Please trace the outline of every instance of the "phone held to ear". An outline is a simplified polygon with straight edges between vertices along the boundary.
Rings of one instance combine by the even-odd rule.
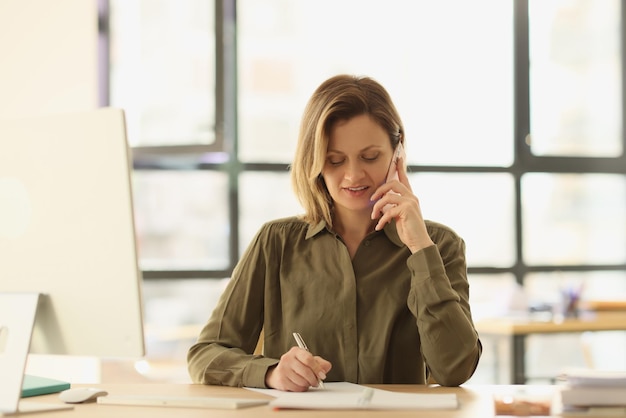
[[[399,143],[396,148],[396,149],[392,158],[385,182],[388,182],[392,180],[399,180],[397,168],[397,163],[399,158],[406,159],[406,154],[403,147],[402,143]]]
[[[402,159],[405,160],[406,156],[402,143],[398,143],[396,149],[392,158],[385,182],[388,182],[394,180],[399,180],[397,165],[398,163],[398,159]],[[391,208],[395,206],[394,204],[388,204],[383,207],[382,212],[384,213]],[[395,193],[391,191],[387,193]]]

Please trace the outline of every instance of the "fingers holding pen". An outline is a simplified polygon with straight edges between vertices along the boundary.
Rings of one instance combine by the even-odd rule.
[[[294,346],[290,351],[294,351],[297,362],[296,362],[294,367],[299,374],[307,380],[309,386],[313,387],[317,387],[320,381],[326,380],[326,374],[331,370],[331,363],[319,356],[312,355],[309,351]]]
[[[267,386],[286,391],[301,392],[306,391],[311,387],[317,387],[319,380],[325,379],[327,374],[331,368],[331,363],[319,356],[314,356],[306,350],[298,347],[292,347],[289,351],[282,355],[277,366],[268,372],[266,379]]]

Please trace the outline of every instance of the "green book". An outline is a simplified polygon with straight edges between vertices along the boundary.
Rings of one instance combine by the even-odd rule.
[[[70,383],[64,381],[26,374],[24,376],[22,388],[22,398],[27,397],[56,393],[70,388]]]

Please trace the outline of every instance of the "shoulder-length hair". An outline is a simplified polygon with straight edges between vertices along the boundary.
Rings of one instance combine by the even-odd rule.
[[[323,220],[332,228],[332,200],[321,174],[325,163],[330,131],[336,122],[350,119],[356,116],[367,114],[387,132],[393,150],[400,142],[404,142],[404,128],[400,117],[386,89],[372,78],[342,74],[331,77],[322,83],[315,91],[307,103],[302,117],[294,161],[291,165],[291,180],[294,191],[305,211],[303,219],[314,226]]]

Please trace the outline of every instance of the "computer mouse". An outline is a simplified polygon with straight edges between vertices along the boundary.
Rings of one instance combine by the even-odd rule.
[[[92,402],[96,400],[99,396],[105,396],[109,393],[101,389],[89,387],[82,387],[78,388],[72,388],[62,391],[59,395],[59,399],[66,403],[77,403]]]

